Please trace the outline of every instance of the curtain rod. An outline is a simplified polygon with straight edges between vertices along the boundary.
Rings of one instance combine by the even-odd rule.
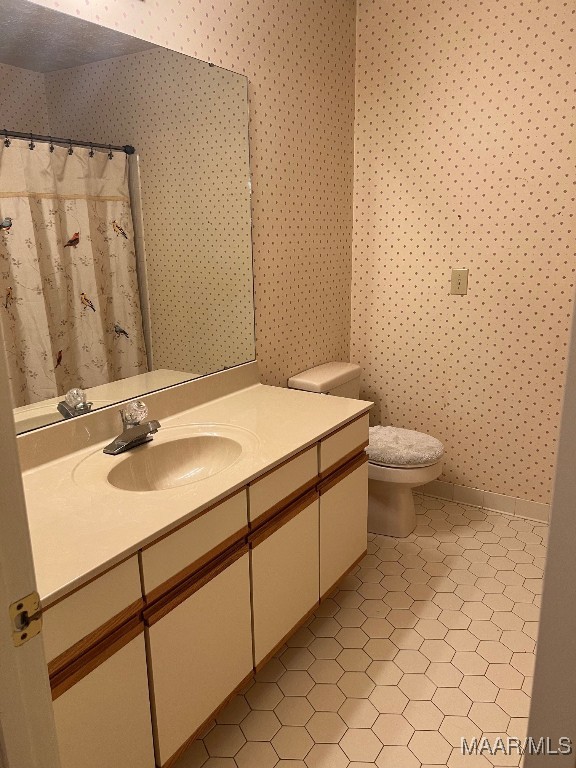
[[[111,151],[125,152],[128,156],[135,153],[135,148],[130,145],[119,146],[99,143],[68,139],[47,136],[31,133],[25,133],[3,129],[0,133],[4,135],[4,142],[6,146],[9,146],[10,139],[14,138],[30,140],[30,149],[33,149],[35,141],[53,144],[68,146],[71,150],[72,146],[84,147],[92,149],[103,149]]]

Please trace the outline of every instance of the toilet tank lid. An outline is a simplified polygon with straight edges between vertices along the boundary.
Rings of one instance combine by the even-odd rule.
[[[346,383],[360,376],[361,372],[360,366],[351,363],[339,362],[330,362],[309,369],[294,376],[288,380],[288,387],[312,392],[325,393],[336,387]]]

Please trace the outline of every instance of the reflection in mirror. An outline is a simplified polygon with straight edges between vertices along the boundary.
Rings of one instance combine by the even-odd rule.
[[[94,409],[254,359],[254,344],[247,94],[246,78],[194,59],[21,0],[0,0],[0,71],[4,85],[0,139],[0,322],[10,373],[17,425],[20,431],[59,421],[68,410],[58,406],[72,387],[83,388]]]

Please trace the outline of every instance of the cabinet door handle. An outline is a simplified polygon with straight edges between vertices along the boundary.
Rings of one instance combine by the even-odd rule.
[[[56,699],[70,688],[103,663],[141,633],[144,629],[144,625],[137,615],[130,621],[121,627],[66,667],[50,676],[50,684],[52,692],[52,700]]]
[[[350,474],[363,465],[368,462],[369,458],[367,454],[363,451],[354,457],[354,458],[334,472],[319,484],[318,489],[320,496],[324,494]]]
[[[218,561],[210,563],[207,567],[194,574],[193,576],[152,605],[143,611],[143,616],[146,626],[150,627],[208,583],[249,551],[248,543],[242,543],[221,557]]]
[[[252,548],[256,547],[272,534],[283,526],[318,499],[320,494],[314,490],[307,493],[288,507],[266,522],[249,536],[248,540]]]

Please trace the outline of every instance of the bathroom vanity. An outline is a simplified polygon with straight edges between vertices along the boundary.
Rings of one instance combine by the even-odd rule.
[[[2,316],[8,369],[19,436],[18,443],[62,768],[144,768],[169,766],[231,696],[248,681],[366,551],[368,403],[260,386],[255,358],[250,153],[248,138],[248,81],[244,76],[23,0],[14,0],[3,29],[8,44],[0,62],[13,85],[6,88],[4,166],[26,157],[29,168],[43,167],[36,157],[77,163],[96,180],[96,164],[130,181],[97,203],[70,190],[29,182],[32,206],[21,204],[20,171],[5,181],[2,243],[11,270],[4,275]],[[162,423],[152,442],[115,457],[102,451],[123,430],[113,402],[144,396],[152,419]],[[93,412],[82,415],[56,408],[70,387],[88,389]],[[18,96],[31,71],[47,114],[23,111]],[[13,622],[17,643],[30,639],[23,606]],[[121,205],[83,229],[89,211],[101,209],[105,202]],[[53,236],[50,247],[34,248],[37,227]],[[93,44],[86,50],[72,42],[89,37]],[[121,264],[131,277],[115,278]],[[65,264],[75,269],[57,281]],[[14,60],[10,51],[33,51]],[[35,71],[41,58],[47,71]],[[62,42],[54,54],[54,35]],[[150,111],[150,101],[165,107]],[[100,84],[114,82],[113,92]]]
[[[50,444],[49,430],[32,433],[20,452],[26,466],[24,481],[44,626],[43,631],[63,768],[146,768],[170,766],[232,696],[244,686],[363,556],[366,550],[368,403],[265,386],[257,383],[255,363],[238,368],[147,397],[151,417],[161,419],[162,427],[152,442],[114,458],[101,452],[118,426],[116,411],[106,410],[56,428],[69,430],[71,454]],[[169,452],[177,447],[170,461],[147,463],[147,456]],[[226,444],[208,439],[230,440],[241,446],[235,452]],[[51,460],[39,464],[42,453]]]

